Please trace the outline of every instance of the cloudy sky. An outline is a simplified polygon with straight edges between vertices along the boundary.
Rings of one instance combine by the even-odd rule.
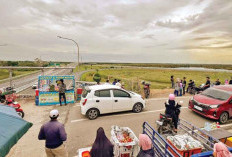
[[[40,56],[44,60],[77,61],[77,49],[72,41],[56,38],[59,36],[71,38],[78,42],[82,61],[105,62],[139,62],[162,63],[232,63],[232,0],[0,0],[0,60],[32,60]]]

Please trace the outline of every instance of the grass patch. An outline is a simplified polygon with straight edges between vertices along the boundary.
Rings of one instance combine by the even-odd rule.
[[[102,77],[102,78],[101,82],[105,82],[108,78],[109,77],[112,83],[115,78],[117,79],[121,79],[127,89],[130,85],[131,86],[132,82],[135,83],[140,84],[142,80],[149,81],[151,84],[151,88],[154,89],[162,89],[169,88],[171,87],[170,78],[171,75],[174,75],[175,79],[177,78],[181,78],[186,77],[187,79],[187,83],[190,79],[194,80],[197,86],[201,84],[206,82],[206,78],[208,75],[211,79],[211,82],[214,82],[219,78],[223,85],[225,81],[225,80],[230,78],[232,75],[232,73],[224,72],[212,72],[192,71],[172,70],[162,69],[164,70],[158,69],[136,69],[125,68],[121,69],[114,69],[100,70],[99,72]],[[90,72],[84,73],[81,79],[83,81],[93,81],[93,75],[97,72]]]
[[[29,70],[25,69],[27,70],[14,70],[13,73],[13,77],[21,75],[28,74],[35,71],[36,70]],[[0,69],[0,75],[1,73],[0,77],[0,81],[1,80],[9,78],[9,71],[5,69]]]

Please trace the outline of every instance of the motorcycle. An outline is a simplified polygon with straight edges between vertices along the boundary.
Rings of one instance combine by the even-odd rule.
[[[17,102],[10,99],[6,100],[6,103],[7,105],[12,107],[15,108],[15,109],[19,116],[23,118],[24,117],[24,113],[23,109],[22,109],[20,104]]]
[[[174,132],[174,127],[175,129],[174,123],[172,119],[172,118],[167,115],[160,113],[160,119],[156,121],[157,125],[158,130],[157,128],[159,134],[174,134],[177,132]],[[183,104],[183,101],[182,102],[181,100],[179,105],[177,102],[175,113],[179,120],[179,116],[181,109],[182,106],[180,104]]]

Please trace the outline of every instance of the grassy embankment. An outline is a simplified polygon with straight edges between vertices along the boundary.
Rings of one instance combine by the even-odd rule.
[[[13,77],[23,75],[29,74],[35,71],[36,70],[14,70],[13,73]],[[5,69],[0,69],[0,75],[1,73],[0,77],[0,81],[1,80],[9,78],[9,71]]]
[[[187,81],[191,80],[189,79],[195,80],[196,85],[201,85],[199,84],[205,83],[205,77],[210,76],[211,78],[211,82],[215,82],[218,77],[223,84],[224,84],[225,79],[229,79],[232,75],[232,73],[222,72],[212,72],[192,71],[171,70],[166,70],[146,69],[129,69],[123,68],[125,69],[118,69],[100,70],[99,73],[101,74],[102,78],[101,82],[106,82],[104,81],[110,77],[110,78],[111,83],[116,77],[116,79],[120,79],[125,83],[125,87],[130,89],[131,91],[130,85],[131,87],[131,82],[136,83],[136,82],[140,84],[142,80],[149,81],[151,84],[151,88],[154,89],[161,89],[170,88],[170,75],[174,75],[175,79],[180,78],[187,77]],[[97,71],[94,71],[90,72],[84,73],[81,79],[83,81],[93,81],[93,76],[96,72]]]

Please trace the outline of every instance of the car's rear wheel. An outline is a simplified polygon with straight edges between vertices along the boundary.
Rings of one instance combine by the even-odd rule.
[[[133,112],[138,113],[142,111],[143,107],[141,103],[136,103],[133,108]]]
[[[220,116],[219,118],[219,122],[222,124],[226,123],[228,121],[229,117],[228,113],[227,112],[223,112]]]
[[[92,120],[96,119],[99,115],[100,114],[98,110],[93,108],[94,109],[89,109],[86,114],[87,117],[91,120]]]

